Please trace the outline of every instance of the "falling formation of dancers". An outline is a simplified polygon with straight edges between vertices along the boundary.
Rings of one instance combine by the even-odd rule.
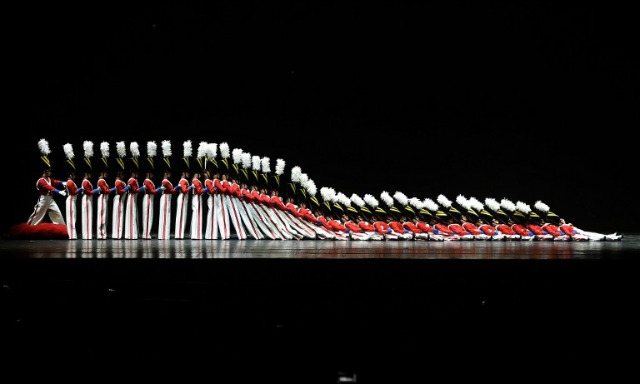
[[[138,143],[121,141],[115,143],[116,155],[110,157],[110,143],[102,142],[99,147],[100,156],[94,156],[94,144],[89,141],[82,142],[83,156],[76,158],[72,143],[63,144],[66,181],[54,180],[51,151],[47,139],[41,139],[38,144],[44,172],[35,185],[40,196],[26,224],[38,225],[48,216],[53,224],[66,224],[69,239],[240,239],[300,240],[305,239],[344,240],[428,240],[432,241],[483,240],[615,241],[622,239],[623,235],[597,233],[577,228],[550,210],[549,206],[538,200],[531,206],[523,202],[488,197],[482,200],[458,195],[453,201],[440,194],[436,199],[409,197],[400,192],[348,196],[329,187],[318,188],[313,180],[297,166],[290,169],[289,178],[285,180],[285,160],[277,159],[272,173],[270,158],[253,155],[238,148],[231,150],[227,143],[200,142],[194,153],[191,140],[183,141],[181,156],[174,156],[170,140],[162,140],[159,151],[155,141],[146,142],[146,156],[142,157]],[[61,212],[55,200],[56,195],[65,197],[65,215]],[[155,183],[157,174],[162,177],[158,188]],[[83,178],[79,185],[75,180],[80,174]],[[153,203],[159,198],[159,210]],[[138,176],[145,176],[141,184]]]

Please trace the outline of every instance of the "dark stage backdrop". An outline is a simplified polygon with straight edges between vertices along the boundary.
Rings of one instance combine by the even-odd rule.
[[[4,47],[9,100],[5,129],[18,137],[2,139],[7,184],[2,190],[4,209],[3,229],[26,220],[37,198],[34,186],[39,174],[37,139],[49,139],[55,161],[61,164],[63,143],[71,142],[79,155],[83,140],[109,141],[115,154],[115,140],[138,141],[143,149],[145,141],[170,139],[177,154],[185,140],[229,143],[257,155],[286,159],[288,172],[297,164],[320,186],[330,186],[349,195],[401,191],[410,197],[464,196],[508,198],[533,204],[538,199],[581,228],[602,231],[639,231],[635,189],[637,143],[629,134],[638,127],[638,62],[634,55],[638,26],[629,7],[598,4],[560,5],[543,2],[508,4],[489,2],[303,2],[191,2],[184,4],[151,1],[122,5],[54,3],[37,6],[14,5],[6,10],[8,44]]]

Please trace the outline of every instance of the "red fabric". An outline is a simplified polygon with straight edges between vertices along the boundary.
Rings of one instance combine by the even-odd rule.
[[[89,195],[93,195],[93,186],[89,180],[85,179],[84,179],[82,183],[82,187],[84,191],[84,194]]]
[[[391,221],[390,223],[389,221],[389,225],[394,232],[400,233],[404,233],[404,228],[400,222],[398,221]]]
[[[297,217],[301,217],[303,216],[298,210],[293,203],[287,203],[286,206],[286,210],[290,212],[293,216]]]
[[[246,189],[241,189],[240,191],[240,195],[239,197],[243,198],[247,201],[252,201],[253,199],[253,198],[250,191]]]
[[[8,234],[10,239],[24,240],[57,239],[61,240],[69,238],[66,225],[62,224],[43,223],[36,225],[30,225],[26,223],[21,223],[11,227]]]
[[[574,229],[572,225],[570,224],[564,224],[560,226],[560,230],[562,230],[565,234],[569,235],[573,235],[574,233]]]
[[[331,230],[332,230],[332,228],[331,226],[324,216],[321,216],[317,217],[318,222],[320,222],[326,229]]]
[[[404,222],[403,225],[404,229],[408,230],[411,232],[418,234],[422,233],[422,229],[421,231],[413,222]]]
[[[139,191],[139,185],[137,179],[134,178],[130,178],[127,182],[130,188],[129,191],[131,193],[138,193]]]
[[[526,226],[528,227],[527,228],[536,235],[543,235],[545,234],[543,229],[538,225],[534,224],[530,224]]]
[[[446,225],[439,223],[437,223],[434,227],[440,233],[442,233],[448,235],[452,235],[454,234]]]
[[[433,233],[433,228],[424,222],[420,221],[419,221],[417,225],[418,229],[419,229],[423,232],[428,233]]]
[[[198,178],[192,180],[192,183],[194,187],[193,189],[193,193],[198,195],[202,195],[204,193],[204,189],[202,183]]]
[[[389,225],[385,222],[381,221],[376,221],[378,222],[373,223],[373,225],[376,231],[381,234],[386,234],[390,228],[389,229]]]
[[[515,232],[512,228],[505,224],[498,224],[496,227],[497,230],[506,235],[513,235],[517,234]]]
[[[70,179],[67,182],[67,190],[70,196],[71,195],[78,195],[78,188],[74,181]]]
[[[183,178],[179,181],[177,190],[183,193],[188,193],[189,189],[189,184],[187,180]]]
[[[543,227],[543,229],[553,236],[556,237],[562,236],[558,227],[559,226],[557,226],[553,224],[545,224]]]
[[[357,233],[362,233],[363,231],[357,224],[351,221],[347,221],[344,225],[349,231]]]
[[[97,185],[101,194],[108,194],[110,193],[110,189],[106,181],[106,180],[101,178],[101,179],[98,180]]]
[[[119,195],[122,195],[126,193],[124,190],[126,187],[126,185],[124,181],[120,179],[116,179],[115,182],[116,193]],[[67,186],[69,185],[68,183]]]
[[[228,192],[229,194],[234,196],[241,197],[240,188],[237,183],[230,183],[228,190]]]
[[[283,203],[279,196],[271,196],[270,198],[270,202],[271,206],[283,211],[286,211],[287,209],[285,205]]]
[[[337,231],[346,231],[346,227],[339,221],[334,219],[334,220],[329,221],[328,225],[329,224],[332,230]]]
[[[480,224],[479,230],[483,232],[483,233],[487,235],[492,236],[495,234],[496,230],[496,228],[495,228],[490,225],[486,224],[482,224],[481,226]]]
[[[213,180],[209,179],[206,179],[205,182],[205,186],[210,195],[215,193],[214,184]]]
[[[252,190],[251,193],[251,197],[253,201],[253,202],[258,203],[262,203],[261,197],[260,193],[256,190]]]
[[[522,225],[520,224],[515,224],[510,228],[512,228],[514,232],[521,236],[528,236],[530,235],[528,230]]]
[[[368,232],[374,232],[375,230],[374,226],[370,223],[365,221],[360,221],[362,222],[358,223],[359,226],[363,231]]]
[[[461,225],[457,224],[453,223],[455,224],[450,224],[448,227],[452,232],[460,236],[468,235],[469,234]]]
[[[149,179],[145,179],[143,183],[145,187],[145,193],[154,195],[158,194],[158,192],[155,187],[154,183]]]
[[[264,205],[271,206],[271,197],[263,193],[262,192],[259,196],[259,198],[260,202]]]
[[[162,181],[162,185],[165,189],[163,192],[163,194],[173,194],[177,191],[174,188],[172,183],[167,179],[163,179]]]
[[[304,219],[310,222],[315,223],[319,220],[307,209],[305,208],[303,208],[299,210],[299,212]]]
[[[223,184],[221,180],[217,179],[214,179],[213,184],[216,189],[217,189],[217,193],[223,194],[221,193],[226,193],[227,189],[227,187]]]
[[[60,181],[50,178],[40,178],[37,182],[37,188],[40,195],[47,195],[52,193],[56,188],[52,186],[55,185],[59,185]]]
[[[472,223],[468,222],[466,222],[462,224],[462,227],[467,231],[473,235],[479,235],[482,233],[478,228],[477,226]]]

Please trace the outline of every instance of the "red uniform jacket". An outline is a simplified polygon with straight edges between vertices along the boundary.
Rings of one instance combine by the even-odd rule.
[[[498,224],[496,227],[497,230],[506,235],[514,235],[516,234],[512,228],[505,224]]]
[[[523,225],[519,224],[515,224],[510,228],[512,228],[514,232],[521,236],[530,236],[530,234],[529,232]]]
[[[411,232],[418,234],[422,233],[422,229],[421,231],[413,222],[406,222],[404,223],[403,224],[403,228]]]
[[[97,184],[99,191],[100,194],[110,194],[110,188],[109,188],[107,183],[106,180],[101,178],[101,179],[98,180]]]
[[[388,223],[390,224],[389,225],[394,232],[401,233],[405,233],[405,230],[401,222],[397,221],[392,221]]]
[[[199,179],[196,178],[192,180],[192,185],[194,186],[193,191],[192,189],[193,194],[201,195],[204,193],[204,189],[202,183]]]
[[[188,193],[189,189],[189,184],[187,180],[183,178],[179,180],[178,187],[176,190],[180,192],[185,194]]]
[[[84,179],[82,183],[82,187],[85,195],[93,195],[93,186],[89,180],[85,179]]]
[[[418,229],[425,233],[433,233],[433,228],[424,222],[420,221],[419,221],[417,225]]]
[[[279,196],[271,196],[270,199],[270,204],[271,206],[283,211],[286,211],[287,209],[285,205],[283,203]]]
[[[213,184],[216,189],[217,193],[218,193],[222,194],[227,192],[227,186],[223,184],[221,180],[217,179],[214,179]]]
[[[433,227],[440,233],[447,235],[453,235],[453,233],[446,225],[439,223],[438,223]]]
[[[543,235],[545,234],[543,229],[538,225],[534,224],[530,224],[526,226],[528,227],[527,228],[536,235]]]
[[[366,232],[375,232],[375,230],[374,226],[370,223],[365,221],[362,221],[358,223],[358,224],[361,229]]]
[[[337,231],[341,231],[346,232],[346,228],[339,220],[335,220],[335,219],[328,222],[332,230]]]
[[[176,192],[176,190],[174,188],[172,183],[167,179],[163,179],[162,181],[162,185],[165,189],[164,188],[163,194],[175,194]]]
[[[127,183],[128,183],[129,187],[129,193],[134,193],[134,194],[139,192],[139,185],[137,179],[133,178],[130,178]]]
[[[67,182],[67,190],[69,195],[78,195],[79,191],[77,186],[73,180],[69,179]]]
[[[359,226],[359,225],[351,221],[347,221],[344,225],[349,231],[357,233],[362,233],[363,231]]]
[[[114,183],[115,183],[116,193],[121,196],[125,194],[125,191],[126,185],[124,181],[120,179],[116,179]]]
[[[473,235],[479,235],[482,233],[475,224],[469,222],[465,222],[462,226],[464,229]]]
[[[155,185],[150,179],[145,179],[143,183],[145,188],[145,193],[154,195],[158,194],[158,190],[156,190]]]
[[[378,222],[373,223],[373,225],[376,231],[381,234],[385,234],[389,232],[390,229],[388,224],[386,222],[380,221],[376,221]]]
[[[205,182],[205,188],[211,196],[212,195],[215,193],[214,181],[210,179],[206,179]]]
[[[40,195],[48,195],[54,193],[55,187],[53,187],[53,185],[57,186],[60,188],[64,187],[63,186],[61,182],[61,181],[49,178],[40,178],[37,182],[36,186],[38,191]]]
[[[487,224],[481,224],[479,228],[480,231],[487,235],[492,236],[495,234],[496,230],[497,229],[492,226]]]
[[[460,236],[464,236],[469,234],[461,225],[454,223],[455,224],[450,224],[448,227],[451,231]]]
[[[326,229],[331,230],[332,230],[332,228],[331,226],[324,216],[318,216],[317,219],[318,222],[323,225]]]
[[[259,198],[260,202],[264,205],[271,206],[271,197],[263,193],[261,193],[260,195],[259,193]]]
[[[315,224],[316,222],[317,224],[318,220],[307,208],[301,208],[299,211],[300,215],[306,220]]]
[[[251,198],[254,203],[258,203],[261,204],[262,202],[261,196],[259,192],[256,190],[252,190],[251,193]]]
[[[546,223],[548,224],[543,225],[543,227],[542,228],[548,232],[550,234],[555,237],[562,236],[559,229],[557,225]]]
[[[286,210],[289,212],[294,216],[299,218],[303,216],[298,210],[295,206],[294,204],[289,202],[289,203],[286,204]]]
[[[570,235],[574,235],[575,233],[573,226],[570,224],[564,224],[560,226],[560,230],[562,230],[565,234]]]

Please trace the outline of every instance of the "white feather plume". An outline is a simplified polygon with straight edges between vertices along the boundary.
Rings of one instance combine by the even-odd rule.
[[[164,157],[169,157],[172,155],[171,142],[168,140],[163,140],[161,143],[162,152]]]
[[[516,209],[516,205],[511,201],[505,198],[503,198],[500,203],[501,207],[511,212],[514,212]]]
[[[382,191],[380,197],[381,199],[387,206],[392,207],[393,205],[393,199],[387,191]]]
[[[222,158],[225,159],[230,157],[230,151],[229,144],[226,142],[222,142],[219,146],[220,153]]]
[[[155,141],[148,141],[147,144],[147,156],[150,157],[155,157],[157,154],[157,145]]]
[[[241,156],[242,163],[242,167],[245,169],[250,169],[251,165],[251,154],[248,152],[243,152]]]
[[[425,198],[423,201],[423,206],[430,211],[434,212],[438,211],[439,207],[433,200],[429,198]]]
[[[291,181],[294,182],[299,182],[300,180],[300,176],[302,172],[301,169],[302,168],[298,166],[294,166],[291,171]]]
[[[336,193],[334,189],[330,187],[323,187],[320,189],[320,193],[324,201],[331,202],[332,202],[334,198]]]
[[[531,210],[530,206],[527,204],[521,201],[518,201],[516,204],[516,208],[521,212],[525,214],[528,214]]]
[[[206,156],[208,148],[208,143],[203,141],[202,140],[199,144],[197,151],[197,158],[202,158]]]
[[[352,202],[359,207],[363,207],[365,205],[365,201],[360,197],[357,194],[353,193],[350,198],[351,202]]]
[[[303,185],[308,181],[309,177],[307,173],[301,173],[299,177],[300,184]]]
[[[337,202],[345,206],[349,206],[351,205],[351,201],[350,200],[344,193],[340,192],[339,191],[336,195],[336,198]]]
[[[468,210],[470,207],[469,201],[466,198],[466,197],[460,194],[456,197],[456,201],[459,205]]]
[[[186,157],[191,157],[193,152],[191,139],[183,142],[183,157],[188,158]]]
[[[549,211],[550,207],[546,204],[541,201],[536,201],[536,202],[534,205],[535,208],[540,211],[546,213]]]
[[[450,208],[452,203],[447,197],[442,194],[440,194],[439,196],[438,194],[437,201],[438,203],[445,208]]]
[[[279,176],[283,174],[284,174],[285,165],[285,161],[282,159],[280,158],[276,160],[275,173]]]
[[[408,197],[403,193],[399,191],[396,191],[393,196],[402,206],[404,206],[408,205]]]
[[[101,154],[103,158],[108,158],[109,156],[109,143],[105,141],[103,141],[102,143],[101,141],[100,148]]]
[[[379,204],[378,200],[372,195],[370,194],[365,194],[364,197],[364,201],[369,205],[374,208],[377,208]]]
[[[270,158],[265,156],[261,160],[261,167],[262,173],[268,173],[271,171],[270,166]]]
[[[140,153],[139,144],[136,142],[131,142],[130,145],[130,151],[133,158],[137,158],[140,157]]]
[[[51,152],[49,146],[49,144],[47,140],[43,138],[38,141],[38,147],[41,153],[46,156],[47,154],[48,156]]]
[[[63,150],[65,154],[65,157],[69,160],[73,159],[75,156],[73,151],[72,144],[68,143],[67,143],[63,145]]]
[[[232,159],[234,164],[240,164],[242,160],[242,156],[243,150],[239,148],[234,148],[232,151]]]
[[[91,141],[84,141],[83,144],[84,155],[86,158],[90,158],[92,157],[94,153],[93,148],[93,142]]]
[[[470,197],[468,200],[471,207],[472,208],[478,212],[482,211],[484,209],[484,205],[478,200],[474,197]]]
[[[425,207],[421,200],[415,197],[413,197],[409,199],[409,204],[415,208],[419,210]]]
[[[498,203],[496,199],[492,198],[485,198],[485,205],[491,210],[496,212],[500,210],[500,203]]]
[[[209,159],[215,159],[216,155],[217,157],[218,144],[216,143],[208,143],[206,147],[206,154]]]
[[[120,142],[116,142],[116,150],[118,157],[123,158],[126,156],[126,149],[125,142],[123,141],[118,141]]]
[[[311,179],[310,178],[304,187],[309,195],[314,196],[316,195],[317,189],[315,182]]]
[[[252,169],[256,171],[260,171],[261,164],[261,160],[259,156],[255,155],[253,156],[252,157]]]

